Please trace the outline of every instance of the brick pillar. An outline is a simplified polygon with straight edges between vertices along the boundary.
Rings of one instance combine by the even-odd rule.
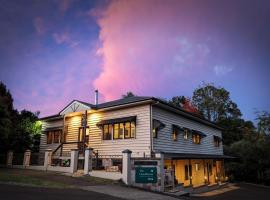
[[[155,156],[158,158],[160,158],[160,166],[159,164],[160,170],[160,182],[161,180],[160,191],[162,191],[163,193],[165,186],[165,177],[164,162],[164,154],[163,152],[159,152],[158,154],[157,152]],[[173,181],[172,179],[173,183],[173,189],[174,187],[174,172],[172,175]]]
[[[26,150],[24,154],[23,166],[26,167],[28,167],[30,165],[30,161],[31,151],[30,150]]]
[[[78,158],[79,154],[78,149],[72,149],[71,152],[70,167],[70,173],[75,173],[77,170]]]
[[[47,149],[45,152],[44,162],[44,166],[47,171],[47,167],[51,165],[52,161],[52,150],[51,149]]]
[[[92,159],[93,149],[91,148],[86,148],[85,150],[85,154],[84,169],[84,174],[90,174],[88,173],[92,171]]]
[[[122,150],[123,155],[122,166],[122,179],[125,184],[130,185],[131,183],[131,154],[133,152],[127,149],[123,151]]]
[[[8,167],[11,167],[12,166],[13,156],[13,151],[8,151],[7,156],[7,163],[6,163]]]

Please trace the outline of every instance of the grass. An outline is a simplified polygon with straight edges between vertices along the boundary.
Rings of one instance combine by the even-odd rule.
[[[88,176],[84,176],[79,178],[88,182],[94,183],[98,185],[105,185],[118,183],[118,181],[107,179],[100,178],[96,177]]]
[[[71,186],[63,183],[62,183],[43,180],[41,178],[37,178],[23,175],[21,174],[9,173],[10,170],[0,170],[0,182],[4,183],[15,184],[23,185],[28,186],[38,187],[55,188],[66,188]]]

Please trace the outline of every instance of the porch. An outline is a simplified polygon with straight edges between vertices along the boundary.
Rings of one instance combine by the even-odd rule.
[[[224,159],[229,157],[222,155],[214,155],[192,154],[165,154],[164,166],[165,170],[165,190],[168,191],[187,191],[191,193],[198,193],[211,190],[212,189],[216,189],[223,185],[223,183],[227,181],[227,178],[225,174],[224,163]],[[174,180],[170,182],[166,180]]]

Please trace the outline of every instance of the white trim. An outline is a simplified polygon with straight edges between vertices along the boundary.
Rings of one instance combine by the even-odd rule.
[[[87,110],[89,110],[92,108],[90,107],[85,105],[76,100],[75,99],[72,103],[68,104],[64,110],[59,113],[60,115],[64,115],[69,113],[73,113],[71,112],[67,112],[70,108],[71,110],[71,106],[73,105],[76,106],[76,104],[78,105],[77,109],[72,112],[79,112]]]

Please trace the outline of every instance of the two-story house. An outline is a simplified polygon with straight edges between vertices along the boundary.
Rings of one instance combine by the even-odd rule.
[[[57,115],[45,117],[41,119],[43,132],[40,143],[40,152],[44,152],[47,149],[52,149],[55,155],[61,156],[75,148],[82,150],[86,147],[91,147],[101,158],[111,159],[111,165],[117,162],[117,156],[121,156],[123,150],[128,149],[132,151],[132,157],[150,157],[157,152],[163,152],[165,157],[165,168],[174,170],[176,181],[186,186],[191,184],[196,186],[207,183],[209,184],[214,183],[224,178],[224,165],[223,161],[225,157],[223,153],[221,128],[211,122],[171,105],[164,101],[153,97],[146,97],[136,96],[98,104],[97,99],[95,104],[91,104],[76,100],[73,101],[62,110]],[[108,162],[101,162],[103,165],[108,164]]]

